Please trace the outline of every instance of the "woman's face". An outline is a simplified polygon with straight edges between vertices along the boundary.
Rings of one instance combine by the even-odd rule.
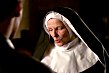
[[[50,34],[54,40],[54,41],[58,46],[62,46],[69,42],[70,38],[70,37],[69,33],[67,29],[63,23],[63,22],[57,19],[51,19],[49,20],[48,20],[47,24],[48,30]]]

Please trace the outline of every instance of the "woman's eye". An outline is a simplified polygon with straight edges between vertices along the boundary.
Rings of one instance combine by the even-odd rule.
[[[52,29],[48,29],[48,31],[52,31]]]

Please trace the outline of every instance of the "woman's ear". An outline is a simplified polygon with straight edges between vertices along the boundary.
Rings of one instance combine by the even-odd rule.
[[[15,17],[19,17],[21,13],[20,13],[22,8],[21,5],[21,1],[19,0],[17,6],[15,10]]]

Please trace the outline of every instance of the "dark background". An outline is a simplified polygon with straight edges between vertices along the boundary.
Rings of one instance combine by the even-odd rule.
[[[51,9],[52,8],[60,6],[69,7],[75,9],[85,22],[89,27],[102,42],[108,51],[109,45],[108,47],[109,39],[109,11],[108,6],[109,8],[108,0],[27,0],[29,1],[28,8],[28,13],[29,19],[28,17],[29,23],[28,21],[29,25],[29,27],[28,25],[29,30],[22,30],[21,32],[21,36],[20,38],[12,39],[12,40],[18,49],[18,51],[20,47],[20,50],[28,50],[29,54],[29,55],[33,55],[33,54],[35,50],[36,44],[39,38],[40,34],[43,29],[42,24],[44,16],[47,10]]]

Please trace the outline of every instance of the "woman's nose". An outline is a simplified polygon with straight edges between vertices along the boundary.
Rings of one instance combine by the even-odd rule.
[[[56,30],[53,30],[53,35],[52,33],[53,37],[57,37],[58,35]]]

